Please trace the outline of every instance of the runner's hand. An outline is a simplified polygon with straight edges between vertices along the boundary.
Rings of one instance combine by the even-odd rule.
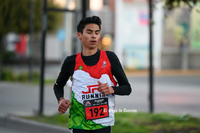
[[[62,99],[59,101],[59,105],[58,110],[61,114],[64,114],[67,110],[67,109],[71,107],[71,105],[70,101],[65,99]]]
[[[98,82],[99,85],[98,90],[104,95],[109,95],[114,93],[114,89],[113,88],[108,86],[106,83],[104,84],[99,81]]]

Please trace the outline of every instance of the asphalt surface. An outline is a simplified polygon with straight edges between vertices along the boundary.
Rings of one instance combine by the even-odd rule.
[[[159,113],[164,112],[178,115],[182,115],[189,114],[193,116],[200,117],[200,75],[185,74],[181,76],[172,76],[168,75],[156,76],[154,79],[154,112]],[[14,115],[19,116],[36,115],[39,108],[39,85],[17,83],[7,82],[0,82],[0,113],[4,116]],[[149,84],[148,77],[143,75],[139,76],[129,75],[128,79],[132,87],[132,92],[130,96],[116,96],[116,110],[122,110],[122,112],[131,111],[134,113],[137,112],[149,112],[149,102],[148,98],[149,92]],[[44,96],[44,115],[51,115],[59,112],[57,110],[58,105],[53,90],[53,84],[45,85]],[[16,129],[16,128],[13,129],[7,126],[3,126],[0,122],[0,133],[28,133],[28,131],[20,130],[20,128]],[[70,89],[67,87],[65,87],[65,98],[70,99]]]
[[[11,129],[7,127],[0,126],[0,132],[3,133],[27,133],[29,132],[25,131],[18,129],[19,130],[15,129]]]
[[[200,117],[200,96],[199,98],[200,92],[200,76],[159,76],[154,78],[154,101],[155,113],[161,112],[165,112],[175,114],[183,114],[187,113],[196,116]],[[36,114],[39,108],[39,85],[24,84],[7,82],[0,82],[0,113],[7,114],[11,114],[23,116],[32,115]],[[148,77],[128,77],[132,87],[132,92],[130,96],[116,96],[116,109],[122,109],[120,110],[129,109],[134,109],[140,111],[148,112],[149,108],[148,103],[149,88]],[[45,85],[44,96],[44,114],[51,115],[57,113],[57,101],[54,95],[53,88],[53,84],[49,85]],[[65,98],[70,99],[70,89],[67,87],[65,87]]]
[[[58,126],[42,123],[29,120],[14,116],[3,116],[1,113],[0,116],[0,132],[3,133],[69,133],[70,131],[66,128],[65,128]]]
[[[179,115],[189,114],[195,116],[200,117],[200,96],[199,98],[200,92],[200,76],[160,76],[154,78],[154,112],[157,113],[165,112],[174,114]],[[149,81],[148,77],[129,77],[129,80],[131,84],[132,88],[132,94],[128,97],[118,97],[116,98],[117,108],[122,108],[134,109],[138,111],[142,111],[147,112],[149,111]]]

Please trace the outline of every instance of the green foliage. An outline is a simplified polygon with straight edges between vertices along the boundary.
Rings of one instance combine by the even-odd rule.
[[[166,7],[170,10],[176,7],[179,7],[181,4],[182,3],[186,4],[186,6],[187,4],[190,9],[192,9],[199,1],[200,3],[200,0],[163,0],[165,4]]]
[[[7,81],[16,81],[17,79],[17,77],[9,70],[4,70],[2,73],[2,80]]]
[[[49,116],[45,116],[45,115],[33,117],[25,117],[26,119],[33,120],[45,123],[54,124],[52,125],[57,125],[65,127],[69,126],[68,125],[68,123],[67,125],[69,117],[67,114],[61,115],[63,114],[55,114],[57,115]]]
[[[29,79],[29,75],[26,73],[20,73],[22,74],[18,75],[18,79],[17,77],[18,81],[27,81]]]
[[[24,82],[22,83],[26,82],[29,82],[29,73],[27,72],[23,72],[19,74],[12,73],[14,72],[9,69],[5,69],[4,71],[3,69],[2,75],[2,79],[1,79],[2,81],[17,82]],[[40,82],[40,74],[37,72],[33,72],[33,78],[32,83],[37,84]],[[45,84],[54,84],[55,82],[55,80],[47,79],[43,82],[45,82]]]
[[[30,0],[0,0],[0,28],[0,35],[3,35],[9,32],[24,33],[28,33],[29,31],[30,4]],[[41,31],[42,11],[42,0],[31,0],[33,1],[34,9],[34,31],[37,32]],[[52,13],[48,13],[48,21],[47,28],[49,31],[53,31],[56,30],[56,29],[61,22],[63,17],[61,16],[63,15],[62,13],[50,12]],[[55,8],[60,8],[56,5],[54,5],[53,0],[48,0],[48,5]]]
[[[2,80],[5,81],[12,81],[25,82],[29,81],[29,76],[28,72],[24,72],[19,74],[14,74],[11,70],[7,69],[3,71],[2,74]],[[33,72],[33,81],[39,81],[39,73],[37,72]]]
[[[176,116],[165,113],[159,114],[139,113],[116,113],[115,126],[112,128],[113,132],[114,133],[116,133],[120,131],[120,133],[127,133],[134,132],[141,133],[145,132],[152,133],[162,132],[164,133],[183,132],[183,133],[190,132],[200,132],[200,119],[192,117],[188,115],[180,116]],[[119,129],[122,127],[123,127],[123,129]]]
[[[172,115],[165,113],[157,114],[141,113],[128,113],[122,112],[120,113],[115,113],[115,124],[112,128],[112,133],[199,133],[200,131],[200,118],[196,118],[189,116],[191,115],[178,116]],[[67,127],[68,119],[68,115],[64,114],[65,115],[57,114],[52,116],[29,117],[25,117],[28,119],[47,123],[61,126],[66,127]]]

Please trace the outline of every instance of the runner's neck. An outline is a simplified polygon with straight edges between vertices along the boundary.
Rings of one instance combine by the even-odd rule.
[[[82,53],[83,56],[90,56],[95,54],[96,52],[97,54],[97,49],[93,49],[91,50],[83,50]]]

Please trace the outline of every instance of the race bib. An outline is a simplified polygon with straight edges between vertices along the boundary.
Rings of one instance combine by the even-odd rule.
[[[102,118],[107,117],[109,116],[108,103],[108,98],[99,98],[101,99],[87,100],[83,101],[84,105],[85,111],[86,120],[92,120]]]

